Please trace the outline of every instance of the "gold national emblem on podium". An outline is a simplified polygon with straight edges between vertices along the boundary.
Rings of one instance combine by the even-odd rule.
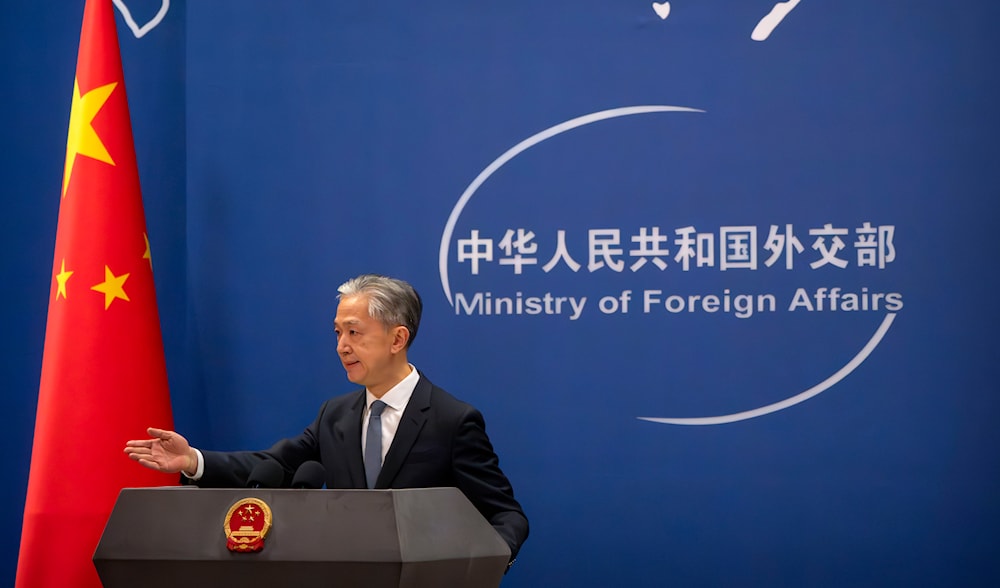
[[[256,552],[262,550],[264,546],[264,540],[272,524],[272,514],[268,505],[258,498],[245,498],[232,505],[227,514],[224,525],[225,532],[227,539],[227,548],[231,551],[239,553],[246,552]]]

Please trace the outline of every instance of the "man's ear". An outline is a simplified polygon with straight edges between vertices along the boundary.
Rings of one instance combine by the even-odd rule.
[[[391,349],[394,354],[406,349],[410,336],[409,330],[404,326],[400,325],[392,328],[393,339]]]

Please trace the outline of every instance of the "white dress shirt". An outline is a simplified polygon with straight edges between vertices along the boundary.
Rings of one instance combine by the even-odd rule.
[[[411,363],[409,374],[380,398],[386,405],[381,416],[382,438],[382,453],[381,458],[383,462],[397,431],[403,413],[419,380],[419,373]],[[371,404],[378,399],[372,393],[366,389],[366,403],[362,425],[362,456],[367,445],[367,430]]]

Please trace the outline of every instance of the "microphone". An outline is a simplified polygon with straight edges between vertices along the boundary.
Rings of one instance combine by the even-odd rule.
[[[267,458],[258,463],[252,470],[246,482],[246,487],[251,488],[279,488],[282,484],[284,477],[284,470],[280,464],[273,459]]]
[[[306,461],[296,471],[291,484],[291,488],[302,489],[320,489],[324,486],[327,472],[324,466],[317,461]]]

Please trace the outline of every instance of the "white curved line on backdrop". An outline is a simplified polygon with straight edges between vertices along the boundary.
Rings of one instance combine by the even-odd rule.
[[[751,34],[751,39],[755,41],[765,41],[773,31],[792,10],[798,5],[800,0],[789,0],[785,2],[778,2],[767,15],[760,20]]]
[[[145,24],[140,26],[136,23],[129,9],[123,0],[113,0],[114,4],[121,13],[127,25],[133,33],[136,38],[140,38],[157,26],[158,26],[169,10],[169,0],[161,0],[161,7],[153,18]]]
[[[451,238],[455,227],[464,208],[481,185],[495,172],[520,153],[543,141],[567,131],[592,123],[613,118],[639,114],[663,112],[705,112],[702,110],[684,107],[661,105],[646,105],[617,108],[601,111],[581,116],[556,125],[540,132],[522,141],[501,155],[482,171],[466,189],[461,196],[450,214],[442,236],[439,252],[439,270],[443,289],[450,305],[454,306],[448,276],[448,256]]]
[[[865,361],[871,353],[879,344],[891,325],[895,317],[895,313],[888,313],[875,333],[857,355],[839,370],[822,382],[803,392],[779,402],[752,410],[720,416],[688,418],[671,418],[637,417],[641,420],[659,423],[681,425],[713,425],[729,423],[750,419],[782,410],[805,401],[823,392],[839,382]]]

